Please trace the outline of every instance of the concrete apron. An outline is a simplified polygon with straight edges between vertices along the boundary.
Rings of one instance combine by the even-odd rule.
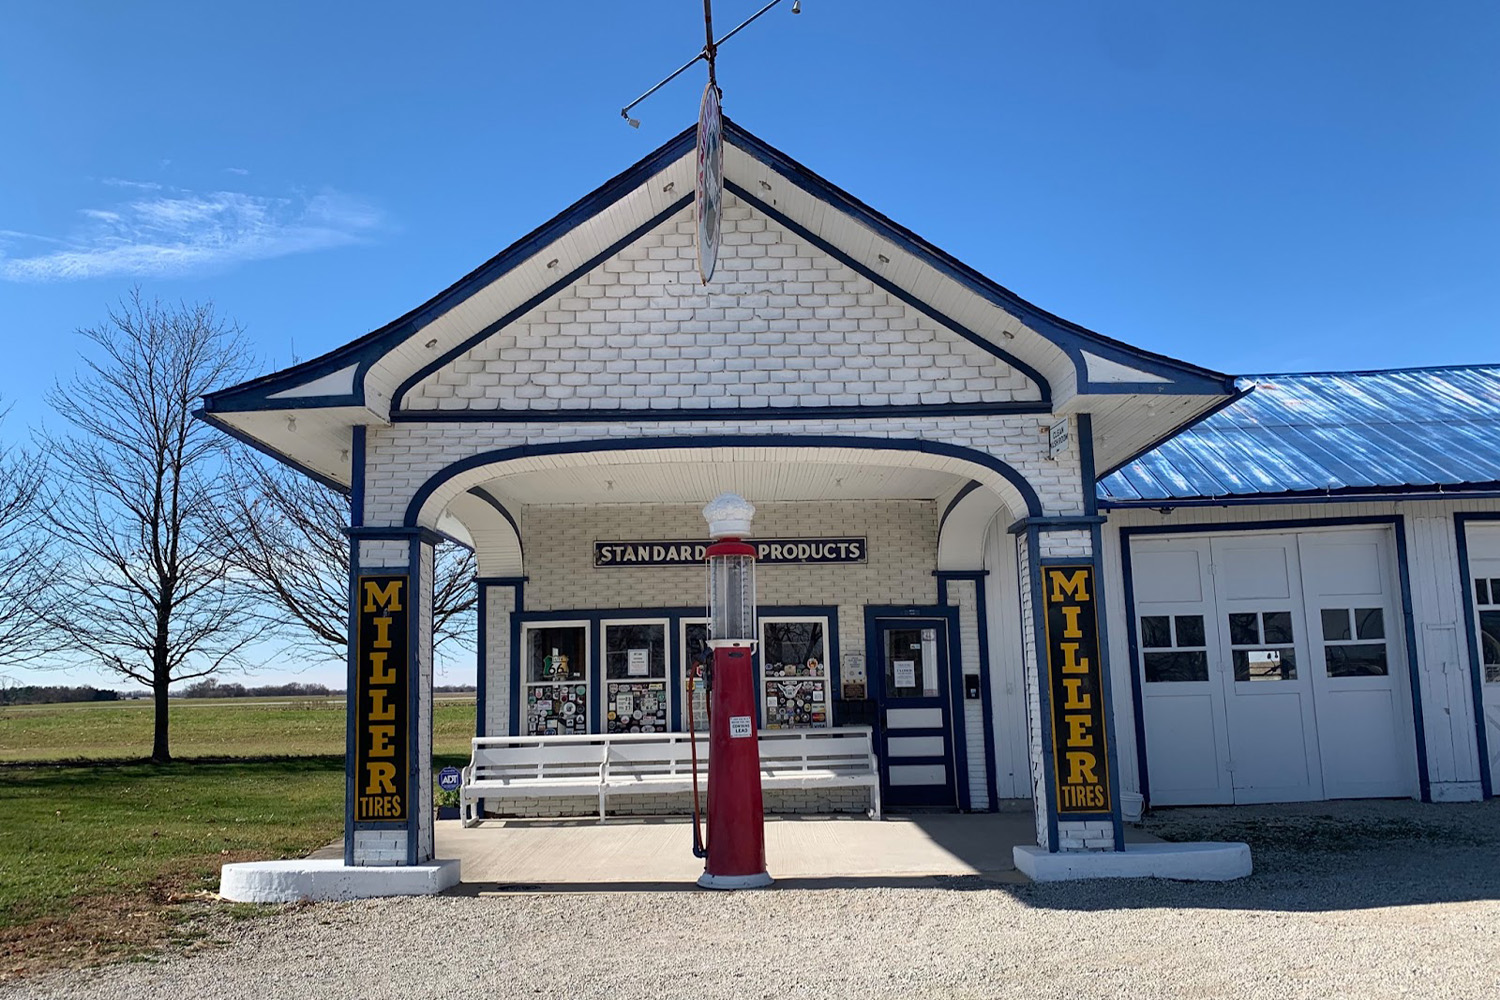
[[[419,867],[343,867],[340,845],[332,845],[302,860],[226,865],[220,894],[229,899],[264,902],[438,893],[464,882],[456,891],[465,894],[552,891],[693,890],[704,863],[691,854],[691,822],[684,818],[628,818],[601,822],[583,819],[490,820],[467,830],[459,821],[439,821],[436,826],[437,861]],[[767,865],[776,882],[784,888],[920,885],[956,877],[1008,882],[1120,875],[1126,871],[1037,872],[1029,863],[1034,834],[1030,812],[1009,811],[990,814],[897,816],[878,821],[851,817],[773,817],[766,820]],[[1142,831],[1127,828],[1127,853],[1112,856],[1116,861],[1206,845],[1166,845]],[[1183,877],[1165,872],[1130,872]]]

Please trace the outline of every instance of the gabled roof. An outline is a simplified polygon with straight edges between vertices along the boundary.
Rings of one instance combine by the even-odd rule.
[[[322,478],[347,482],[349,427],[402,419],[403,397],[421,379],[692,203],[695,131],[689,128],[415,310],[319,358],[205,396],[202,416],[229,432]],[[1100,465],[1117,463],[1233,395],[1229,376],[1121,343],[1043,311],[923,240],[732,122],[725,121],[725,189],[802,239],[812,242],[883,289],[1010,364],[1042,387],[1042,405],[1057,412],[1091,412]]]
[[[1105,506],[1169,506],[1184,502],[1284,499],[1457,492],[1500,489],[1500,364],[1375,371],[1247,376],[1239,382],[1255,390],[1101,479],[1097,493]]]

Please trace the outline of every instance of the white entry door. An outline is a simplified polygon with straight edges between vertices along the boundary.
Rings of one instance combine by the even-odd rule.
[[[1132,546],[1132,573],[1151,801],[1158,805],[1274,802],[1412,794],[1416,788],[1414,743],[1390,533],[1384,529],[1146,538]]]

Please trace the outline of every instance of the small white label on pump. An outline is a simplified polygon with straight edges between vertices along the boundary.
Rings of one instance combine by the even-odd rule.
[[[729,721],[729,730],[731,738],[747,738],[751,736],[752,728],[752,720],[750,716],[732,716]]]

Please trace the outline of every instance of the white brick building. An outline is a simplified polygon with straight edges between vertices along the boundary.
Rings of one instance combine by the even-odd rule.
[[[1230,377],[1126,346],[1052,316],[954,260],[741,129],[726,123],[724,240],[713,281],[699,283],[694,242],[692,133],[676,138],[412,313],[324,357],[208,397],[205,419],[351,494],[354,629],[392,628],[392,613],[409,615],[402,675],[359,661],[370,631],[351,654],[351,709],[369,723],[371,677],[405,677],[407,702],[393,746],[406,761],[387,807],[361,799],[372,752],[351,724],[348,863],[414,863],[432,857],[430,584],[433,546],[449,538],[476,549],[480,570],[480,735],[685,729],[684,673],[701,649],[702,571],[681,546],[703,537],[702,503],[729,489],[757,503],[756,538],[776,547],[761,569],[760,726],[873,726],[887,804],[986,810],[1009,798],[1034,800],[1039,844],[1052,850],[1120,850],[1122,817],[1143,805],[1133,615],[1122,582],[1119,529],[1099,512],[1095,480],[1241,394]],[[363,589],[362,577],[405,580],[415,615]],[[785,800],[787,809],[853,808],[847,796]]]

